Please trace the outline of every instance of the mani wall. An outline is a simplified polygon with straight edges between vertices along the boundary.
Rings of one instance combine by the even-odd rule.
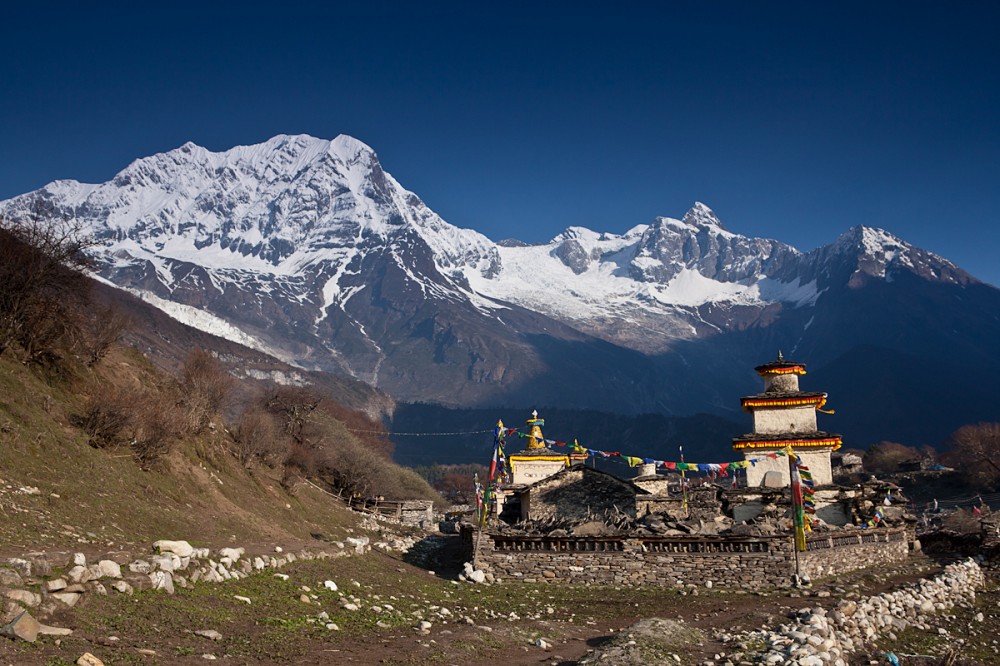
[[[748,589],[789,586],[795,569],[793,546],[790,536],[745,538],[661,537],[559,537],[487,534],[480,539],[475,567],[502,579],[540,582],[634,586],[674,586],[712,582],[713,586]],[[807,539],[807,551],[799,553],[801,573],[811,579],[907,559],[909,548],[905,527],[857,530],[819,535]],[[478,534],[471,528],[462,531],[468,548],[473,552]]]

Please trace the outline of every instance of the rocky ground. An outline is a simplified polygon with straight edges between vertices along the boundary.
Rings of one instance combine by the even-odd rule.
[[[816,615],[843,612],[842,603],[866,604],[891,591],[940,574],[946,562],[918,555],[903,563],[814,582],[810,588],[757,594],[728,588],[644,589],[518,584],[476,584],[456,579],[462,571],[459,538],[440,534],[426,538],[369,520],[349,539],[284,545],[256,544],[225,549],[193,549],[186,557],[162,547],[162,554],[74,553],[19,559],[47,563],[29,570],[21,563],[0,564],[6,599],[51,627],[72,631],[38,635],[35,641],[0,639],[0,664],[76,664],[87,653],[96,659],[89,664],[185,664],[210,660],[236,664],[462,664],[474,659],[510,664],[765,664],[772,643],[796,630],[781,627]],[[892,652],[900,663],[996,664],[1000,619],[998,580],[988,575],[974,599],[964,594],[956,604],[928,610],[919,621],[891,627],[858,642],[844,660],[849,664],[890,663],[884,653]]]

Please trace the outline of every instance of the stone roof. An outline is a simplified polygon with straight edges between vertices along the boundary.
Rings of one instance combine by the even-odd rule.
[[[604,476],[621,484],[631,486],[634,488],[637,494],[653,494],[647,490],[637,485],[630,479],[624,479],[613,474],[595,468],[589,467],[582,463],[573,464],[554,474],[518,489],[515,492],[519,494],[530,490],[536,486],[545,483],[549,483],[561,476],[565,475],[571,472],[581,471],[585,474]]]

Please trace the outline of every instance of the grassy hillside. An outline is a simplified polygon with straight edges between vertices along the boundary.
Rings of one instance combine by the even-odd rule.
[[[321,490],[322,480],[311,483],[300,469],[290,476],[279,456],[272,456],[271,465],[256,460],[245,466],[235,458],[233,438],[219,415],[214,415],[205,428],[176,439],[163,457],[148,465],[140,465],[129,446],[93,448],[90,436],[75,424],[93,402],[115,392],[129,396],[157,396],[166,404],[176,396],[177,380],[157,368],[133,347],[115,347],[101,362],[89,368],[82,364],[65,364],[55,371],[24,364],[15,352],[0,356],[0,523],[0,555],[15,555],[34,550],[89,546],[99,549],[145,547],[155,539],[180,538],[215,546],[235,543],[310,540],[313,532],[336,538],[355,523],[354,515]],[[342,423],[325,412],[316,418],[322,423],[324,437],[335,439],[341,447],[349,442],[352,460],[393,479],[403,476],[413,496],[430,496],[429,488],[413,474],[395,467],[377,453],[369,450]]]

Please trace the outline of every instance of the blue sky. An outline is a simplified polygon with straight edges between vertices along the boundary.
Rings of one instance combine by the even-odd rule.
[[[656,215],[681,216],[695,199],[710,205],[733,232],[780,239],[805,251],[829,242],[853,224],[877,225],[954,261],[980,279],[1000,285],[1000,49],[996,36],[1000,7],[997,3],[871,3],[680,2],[672,3],[535,2],[179,3],[140,3],[20,3],[6,10],[0,53],[0,198],[10,197],[60,178],[102,183],[134,159],[193,141],[216,151],[285,133],[305,133],[327,138],[346,132],[373,146],[386,169],[451,223],[491,236],[544,242],[571,224],[619,233]]]

